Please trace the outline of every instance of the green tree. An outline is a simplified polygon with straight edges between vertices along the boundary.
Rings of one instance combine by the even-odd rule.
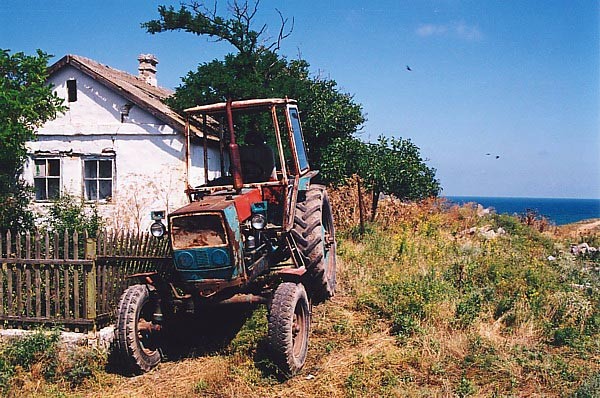
[[[65,109],[61,100],[47,83],[47,63],[50,56],[39,49],[33,57],[20,52],[11,54],[9,50],[0,50],[0,232],[8,229],[23,230],[33,227],[33,217],[27,208],[30,198],[28,189],[20,177],[27,154],[25,143],[35,139],[35,129],[47,121],[55,118],[57,114]]]
[[[281,16],[281,24],[277,38],[270,41],[264,38],[265,24],[258,30],[253,30],[252,23],[258,9],[258,3],[239,2],[234,1],[229,8],[230,18],[219,17],[214,9],[208,9],[200,3],[189,3],[176,10],[172,7],[159,6],[158,11],[161,18],[141,24],[150,33],[181,30],[223,41],[229,42],[238,52],[226,55],[224,59],[200,64],[196,71],[189,72],[167,104],[179,111],[192,106],[222,101],[230,97],[236,99],[275,97],[289,97],[299,101],[302,111],[301,116],[306,144],[309,149],[309,160],[315,169],[320,167],[322,152],[337,138],[351,138],[365,121],[361,105],[355,102],[352,96],[340,91],[334,80],[311,76],[309,63],[301,59],[291,61],[277,53],[281,42],[291,33],[292,28],[287,29],[289,21]]]
[[[229,17],[218,16],[216,5],[211,9],[198,2],[185,3],[178,9],[162,6],[158,8],[159,18],[141,25],[150,33],[180,30],[230,43],[238,52],[226,55],[224,59],[200,64],[196,71],[189,72],[168,103],[178,111],[195,105],[224,101],[229,97],[238,99],[287,96],[298,100],[302,110],[301,116],[305,140],[309,151],[309,160],[314,167],[320,168],[328,182],[340,183],[356,172],[364,179],[366,187],[372,190],[374,199],[374,218],[380,193],[394,194],[402,199],[411,200],[436,195],[439,191],[439,184],[435,178],[435,170],[427,167],[420,157],[418,148],[408,140],[380,138],[377,144],[365,144],[354,138],[365,120],[361,105],[355,102],[351,95],[340,91],[335,80],[311,76],[309,63],[301,59],[291,61],[277,53],[282,40],[290,34],[292,29],[287,29],[288,20],[281,16],[281,24],[277,38],[270,41],[264,38],[265,24],[258,30],[252,29],[253,21],[258,9],[258,1],[251,4],[234,0],[229,9]]]
[[[439,182],[435,177],[435,169],[428,167],[421,157],[419,148],[408,139],[387,138],[379,136],[377,143],[364,143],[356,139],[338,139],[328,148],[328,152],[324,154],[322,174],[325,179],[332,183],[342,183],[353,174],[357,174],[362,180],[366,188],[372,192],[373,197],[371,219],[375,220],[380,194],[392,194],[402,200],[418,200],[430,197],[436,197],[441,190]]]

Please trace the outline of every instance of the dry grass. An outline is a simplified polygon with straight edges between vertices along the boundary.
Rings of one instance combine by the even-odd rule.
[[[264,353],[265,323],[256,320],[264,315],[264,308],[238,335],[230,345],[217,352],[163,363],[147,374],[131,378],[101,371],[77,388],[27,378],[12,390],[13,396],[154,397],[457,397],[467,396],[564,397],[576,391],[600,393],[594,386],[600,376],[600,314],[598,277],[582,271],[579,261],[568,254],[568,234],[541,233],[511,217],[484,215],[475,206],[451,207],[438,200],[411,205],[388,199],[381,203],[377,224],[369,225],[364,236],[358,236],[354,227],[358,221],[357,206],[340,205],[349,200],[356,204],[355,190],[331,192],[340,233],[337,294],[332,300],[313,309],[313,320],[308,360],[301,374],[291,380],[280,381],[269,365]],[[508,233],[491,239],[477,232],[469,232],[473,227],[497,230],[501,225]],[[587,291],[571,287],[588,283]],[[559,258],[553,263],[547,260],[549,253]]]

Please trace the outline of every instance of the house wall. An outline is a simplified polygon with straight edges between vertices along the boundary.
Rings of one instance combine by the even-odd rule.
[[[129,116],[121,120],[121,108],[128,102],[125,98],[71,66],[66,66],[54,74],[49,80],[61,98],[67,98],[67,79],[77,80],[77,102],[66,103],[70,107],[66,113],[47,123],[38,130],[38,141],[28,143],[30,158],[25,166],[24,178],[34,186],[37,169],[35,159],[60,159],[60,194],[69,193],[79,197],[85,195],[84,183],[84,161],[93,159],[112,160],[112,195],[98,202],[100,213],[117,227],[131,227],[148,228],[150,221],[149,216],[150,210],[164,210],[171,211],[186,203],[185,188],[185,144],[183,134],[175,130],[146,111],[134,105],[129,111]],[[191,149],[192,158],[190,174],[190,183],[195,186],[204,183],[203,146],[194,145]],[[209,147],[209,158],[217,160],[209,174],[212,178],[218,170],[218,150]],[[42,210],[49,205],[37,200],[36,207]]]

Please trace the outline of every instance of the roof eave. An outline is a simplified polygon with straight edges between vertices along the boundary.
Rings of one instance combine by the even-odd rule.
[[[90,68],[71,55],[67,54],[48,68],[48,75],[53,74],[67,65],[71,65],[78,70],[94,79],[99,81],[111,89],[117,92],[126,99],[157,118],[163,122],[175,128],[175,129],[184,132],[186,124],[184,118],[176,118],[162,112],[152,105],[148,103],[139,97],[132,94],[127,90],[106,77]],[[204,135],[201,130],[191,125],[191,130],[202,139]],[[213,141],[218,141],[217,137],[207,135],[207,139]]]

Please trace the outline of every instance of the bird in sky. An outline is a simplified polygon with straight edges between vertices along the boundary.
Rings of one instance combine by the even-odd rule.
[[[406,65],[406,66],[407,71],[411,71],[413,70],[409,67],[411,66]]]

